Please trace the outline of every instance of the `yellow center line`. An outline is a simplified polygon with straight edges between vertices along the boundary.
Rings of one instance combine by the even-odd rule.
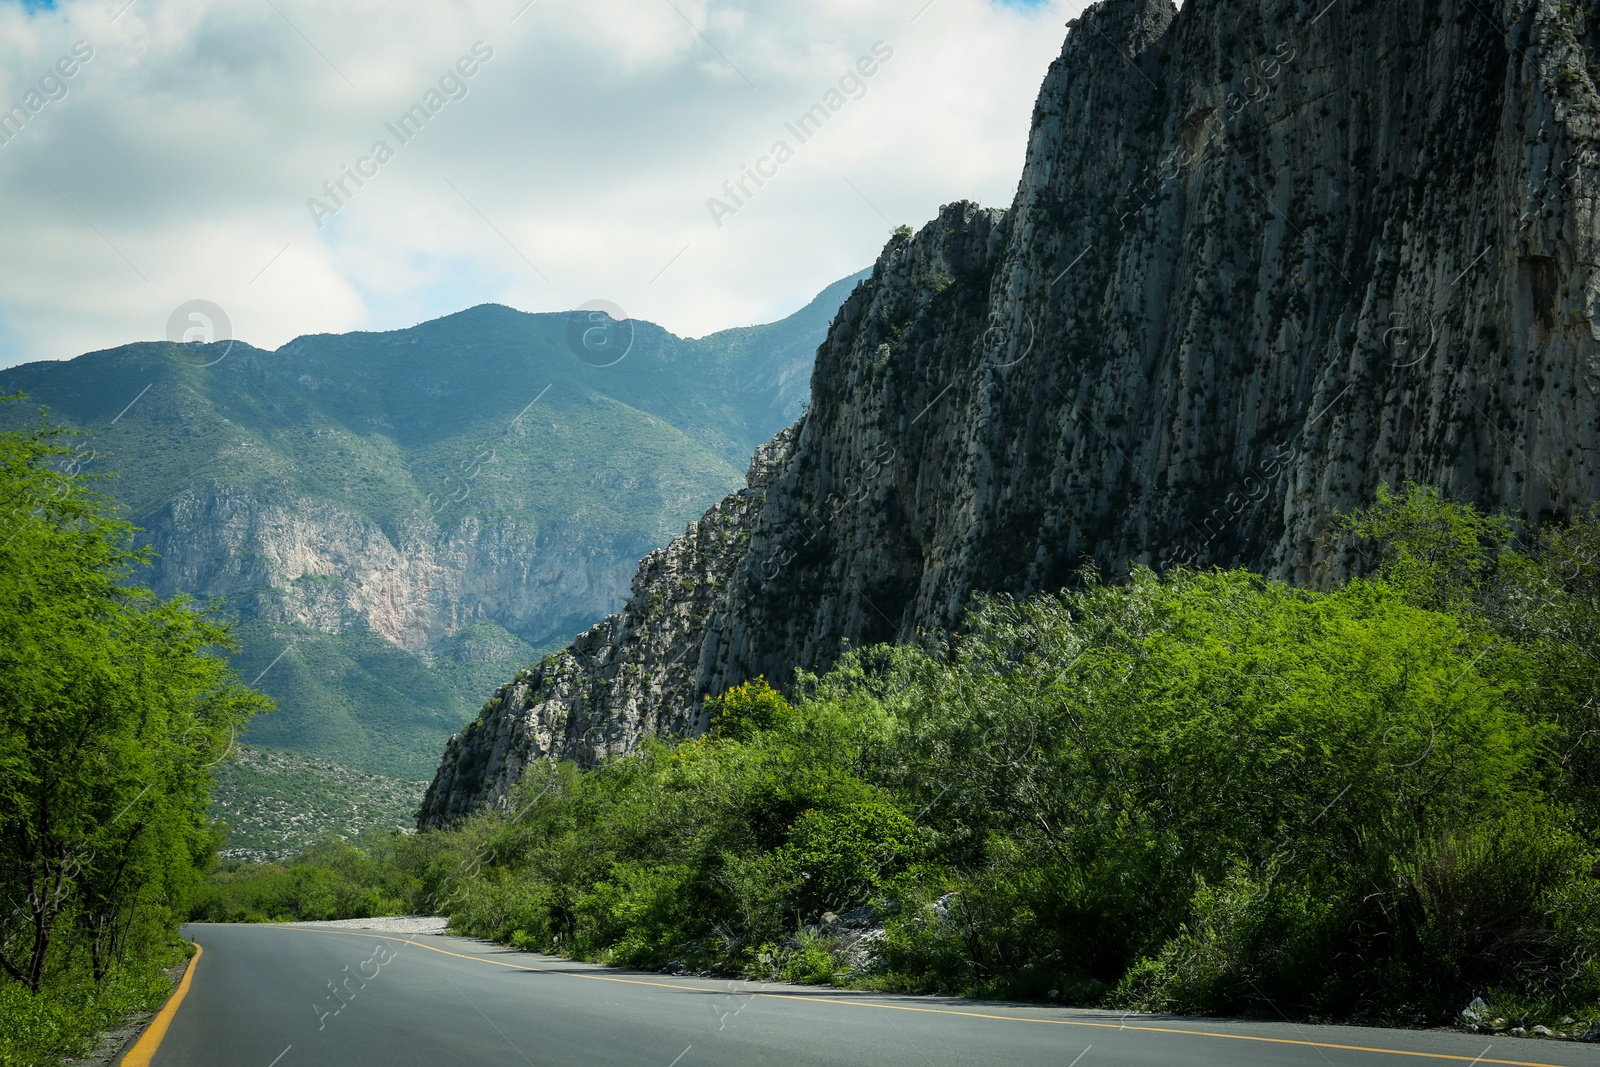
[[[162,1041],[179,1006],[188,992],[203,950],[196,942],[196,950],[175,992],[161,1009],[139,1040],[120,1062],[122,1067],[149,1067],[152,1058]]]
[[[1001,1015],[944,1008],[931,1008],[869,1001],[819,997],[809,995],[744,990],[728,994],[865,1008],[883,1009],[1021,1023],[1096,1028],[1207,1037],[1305,1047],[1512,1067],[1565,1067],[1545,1062],[1498,1059],[1451,1054],[1391,1049],[1294,1039],[1227,1033],[1194,1029],[1080,1020],[1034,1018]],[[721,993],[715,989],[546,968],[538,968],[449,951],[400,937],[324,928],[272,926],[273,929],[367,937],[396,941],[448,956],[532,973],[555,974],[592,980],[705,993]]]

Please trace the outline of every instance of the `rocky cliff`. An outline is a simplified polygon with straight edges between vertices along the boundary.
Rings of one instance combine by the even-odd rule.
[[[196,590],[222,598],[246,615],[331,633],[368,629],[409,652],[430,655],[450,636],[475,623],[492,622],[514,633],[541,634],[569,619],[591,617],[626,584],[634,567],[613,555],[587,550],[578,537],[541,536],[538,527],[522,528],[515,521],[467,515],[444,527],[419,519],[391,530],[328,499],[248,486],[212,485],[185,491],[146,520],[145,536],[159,556],[147,579],[161,593]]]
[[[635,643],[690,649],[696,677],[633,703],[573,707],[565,721],[624,740],[648,729],[693,729],[693,700],[760,673],[783,682],[797,667],[826,668],[842,647],[952,626],[974,591],[1028,592],[1065,585],[1081,565],[1241,564],[1301,582],[1345,571],[1350,558],[1323,535],[1333,515],[1370,500],[1378,484],[1412,479],[1541,520],[1594,502],[1600,483],[1600,220],[1595,215],[1600,22],[1585,6],[1526,0],[1208,0],[1104,0],[1074,22],[1041,90],[1017,197],[1006,212],[953,204],[915,235],[898,234],[840,311],[815,363],[811,406],[760,504],[743,512],[748,542],[714,597],[697,592],[652,623],[634,602],[612,626]],[[488,744],[526,710],[503,700],[451,746],[421,818],[430,825],[503,795],[507,772],[488,782]],[[569,727],[539,737],[519,755],[596,757]]]

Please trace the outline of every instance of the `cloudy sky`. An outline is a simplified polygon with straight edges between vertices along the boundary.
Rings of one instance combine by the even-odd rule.
[[[0,329],[0,366],[164,337],[173,308],[197,298],[225,308],[235,336],[269,349],[303,333],[400,328],[486,301],[546,312],[601,298],[685,336],[782,317],[828,283],[871,263],[894,225],[919,225],[952,199],[1008,205],[1018,179],[1033,98],[1082,0],[464,0],[443,4],[293,0],[0,0]],[[821,128],[789,128],[819,103],[829,116]]]

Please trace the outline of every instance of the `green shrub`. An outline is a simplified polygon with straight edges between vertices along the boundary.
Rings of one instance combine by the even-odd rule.
[[[747,740],[762,731],[769,730],[790,721],[792,709],[788,702],[761,677],[734,687],[717,698],[705,698],[705,709],[710,731],[714,734],[736,740]]]
[[[1202,881],[1191,900],[1191,919],[1154,955],[1132,965],[1113,994],[1118,1001],[1152,1011],[1192,1013],[1235,1013],[1271,1011],[1268,996],[1304,1011],[1305,986],[1315,987],[1323,974],[1335,916],[1331,903],[1305,885],[1279,879],[1273,871],[1259,872],[1240,866],[1215,887]]]
[[[145,955],[114,965],[97,984],[90,968],[80,963],[59,968],[37,995],[18,982],[0,984],[0,1067],[58,1067],[64,1057],[82,1058],[94,1049],[102,1032],[120,1025],[130,1014],[154,1010],[171,994],[173,988],[163,969],[184,958],[185,948],[172,939],[151,946]]]
[[[801,984],[826,984],[832,982],[838,969],[837,959],[824,938],[814,931],[801,930],[795,939],[795,946],[788,952],[779,972],[780,977],[784,980]]]
[[[793,823],[787,844],[778,852],[779,862],[791,874],[792,906],[809,922],[815,922],[826,911],[840,912],[860,906],[873,898],[918,853],[919,837],[915,824],[886,797],[858,786],[849,790],[842,782],[818,801],[820,806],[806,809]],[[862,799],[840,800],[840,795],[860,791]]]

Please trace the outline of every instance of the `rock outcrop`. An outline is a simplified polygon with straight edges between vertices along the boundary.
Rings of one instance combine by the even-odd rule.
[[[569,705],[568,721],[624,743],[646,731],[692,730],[697,698],[761,673],[781,683],[797,668],[827,668],[842,647],[954,626],[974,592],[1027,593],[1066,585],[1080,566],[1240,564],[1303,583],[1347,572],[1353,559],[1325,534],[1332,517],[1370,500],[1379,484],[1414,480],[1540,521],[1593,503],[1600,484],[1600,228],[1597,216],[1600,23],[1584,6],[1534,0],[1190,0],[1180,12],[1165,0],[1104,0],[1076,20],[1041,90],[1016,201],[1004,212],[956,203],[915,235],[898,234],[840,311],[813,370],[811,406],[761,504],[743,513],[745,544],[720,589],[671,623],[696,676],[629,703]],[[503,795],[508,771],[487,785],[478,749],[521,713],[502,704],[453,743],[421,817],[431,825]],[[596,757],[619,746],[582,746],[569,726],[524,748],[526,755]],[[661,640],[641,615],[624,632],[633,647]],[[598,662],[625,646],[591,644],[583,654]]]

